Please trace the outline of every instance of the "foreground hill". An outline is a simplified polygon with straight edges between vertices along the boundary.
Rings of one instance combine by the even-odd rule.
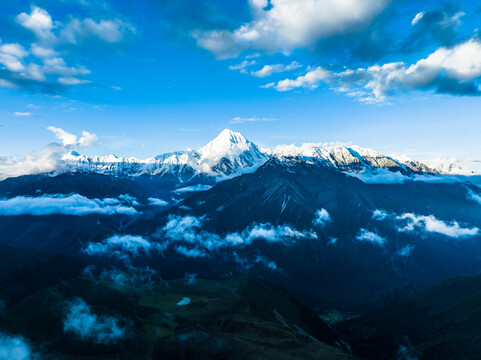
[[[0,319],[0,326],[3,331],[19,336],[29,343],[32,352],[40,354],[44,359],[80,359],[97,357],[104,359],[321,359],[355,359],[352,355],[342,350],[342,339],[338,337],[316,316],[282,291],[250,276],[246,276],[226,281],[188,280],[163,281],[153,273],[145,271],[134,273],[117,273],[110,279],[76,278],[39,292],[13,306]]]
[[[337,325],[336,329],[348,337],[354,352],[364,358],[369,359],[391,359],[397,356],[402,359],[414,358],[430,360],[469,359],[478,359],[481,352],[481,334],[479,325],[481,321],[481,276],[468,276],[449,279],[426,289],[420,291],[392,305],[365,314],[357,318]]]

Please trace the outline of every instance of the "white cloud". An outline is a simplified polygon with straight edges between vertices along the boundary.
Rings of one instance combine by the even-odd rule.
[[[39,154],[27,154],[21,157],[0,157],[0,181],[10,177],[15,177],[25,175],[31,175],[36,174],[49,173],[61,168],[63,164],[60,158],[64,151],[64,148],[58,144],[54,143],[47,145]]]
[[[57,81],[63,85],[69,85],[67,86],[84,84],[91,82],[89,80],[81,79],[74,77],[59,77]]]
[[[393,172],[387,169],[380,168],[373,170],[366,170],[356,173],[350,172],[345,174],[349,176],[355,177],[359,179],[363,182],[367,184],[403,184],[407,180],[412,178],[404,175],[399,172]]]
[[[327,81],[332,77],[332,73],[320,67],[313,69],[308,71],[305,75],[299,76],[295,79],[285,79],[280,81],[276,83],[271,83],[264,86],[264,87],[268,88],[272,87],[281,92],[289,91],[298,88],[315,89],[321,81]]]
[[[33,113],[31,112],[15,112],[14,115],[18,117],[26,117],[33,116]]]
[[[88,18],[83,19],[71,18],[67,24],[53,20],[50,14],[45,10],[36,6],[32,6],[30,14],[23,12],[16,17],[16,21],[19,25],[32,32],[36,38],[36,42],[29,45],[31,53],[40,63],[31,62],[27,64],[24,60],[31,54],[19,44],[4,44],[0,46],[0,63],[13,74],[8,74],[9,80],[4,79],[0,85],[12,87],[11,84],[28,88],[35,85],[21,80],[29,80],[35,82],[47,82],[46,87],[58,88],[59,84],[65,86],[74,86],[91,82],[78,76],[91,74],[89,70],[82,66],[72,67],[67,65],[65,61],[54,48],[67,44],[76,44],[87,38],[96,38],[106,43],[117,43],[123,40],[126,34],[135,33],[136,29],[130,24],[117,19],[102,19],[98,21]],[[65,54],[65,49],[60,53]]]
[[[373,232],[369,231],[366,229],[361,229],[357,235],[355,239],[362,242],[366,242],[381,246],[385,244],[386,240],[385,238]]]
[[[413,245],[406,245],[406,246],[398,250],[397,253],[399,256],[406,257],[410,255],[415,248],[415,246]]]
[[[62,145],[54,142],[49,144],[38,154],[33,153],[18,157],[0,157],[0,181],[10,177],[15,177],[24,175],[28,175],[48,173],[61,169],[65,166],[65,162],[62,160],[62,156],[74,149],[81,147],[92,146],[98,144],[98,139],[96,135],[85,131],[82,132],[82,136],[78,139],[75,135],[69,133],[60,128],[50,127],[47,129],[52,131],[58,139],[62,141]]]
[[[396,217],[396,220],[405,222],[406,224],[402,227],[398,227],[398,231],[405,232],[415,231],[417,229],[427,232],[442,234],[449,237],[456,238],[472,236],[475,236],[479,234],[479,230],[477,227],[469,228],[463,228],[456,221],[446,222],[439,220],[432,215],[428,216],[418,215],[411,213],[406,213]]]
[[[229,70],[238,70],[242,73],[247,73],[247,70],[244,70],[248,67],[252,66],[256,64],[256,62],[255,60],[247,61],[249,60],[245,60],[240,63],[235,65],[233,65],[229,66]]]
[[[254,224],[248,227],[239,233],[230,233],[224,236],[219,235],[202,230],[202,227],[204,219],[192,216],[170,216],[166,225],[154,235],[161,241],[159,246],[166,248],[171,245],[175,246],[176,251],[190,257],[203,257],[208,256],[209,252],[213,252],[223,248],[236,247],[244,247],[249,246],[257,239],[270,243],[281,243],[289,245],[300,239],[314,239],[318,237],[313,231],[299,231],[287,225],[274,226],[270,224]]]
[[[183,187],[175,190],[174,192],[177,193],[196,192],[199,191],[206,191],[212,188],[213,187],[209,185],[199,184],[198,184],[194,186]]]
[[[168,204],[170,203],[166,201],[161,199],[155,198],[148,198],[149,205],[157,206],[161,207],[170,205]]]
[[[331,219],[330,215],[327,210],[326,211],[323,207],[322,209],[316,211],[315,215],[315,219],[313,220],[313,224],[319,226],[324,226],[327,222],[331,221]]]
[[[266,8],[267,1],[261,0],[251,0],[250,4],[253,15],[253,20],[233,31],[224,30],[198,31],[193,32],[198,46],[210,51],[220,58],[236,57],[245,50],[252,49],[262,50],[268,52],[279,52],[288,53],[297,48],[309,47],[321,39],[341,34],[350,33],[366,27],[388,4],[389,0],[299,0],[295,1],[287,0],[270,0],[271,8]]]
[[[175,250],[180,254],[186,257],[195,258],[203,257],[207,257],[209,256],[207,252],[203,250],[195,248],[188,248],[182,245],[175,246]]]
[[[257,77],[262,78],[268,77],[275,73],[280,73],[293,70],[302,67],[298,62],[294,61],[287,65],[282,64],[266,65],[261,69],[256,71],[252,71],[251,73],[252,75]]]
[[[433,158],[424,160],[423,159],[423,163],[429,167],[438,171],[445,174],[456,175],[473,175],[474,173],[467,165],[471,159],[442,158]]]
[[[51,41],[55,37],[52,32],[54,28],[54,24],[50,15],[47,11],[36,6],[32,6],[30,15],[24,12],[18,15],[16,18],[17,23],[18,23],[25,28],[31,31],[36,35],[39,40],[46,41]]]
[[[122,260],[129,264],[132,258],[142,255],[150,255],[151,250],[164,250],[156,243],[152,243],[141,236],[127,235],[114,235],[101,242],[96,243],[92,242],[88,243],[87,247],[82,250],[89,255],[114,257]]]
[[[471,200],[481,205],[481,194],[477,194],[471,190],[468,190],[467,199],[470,200]]]
[[[372,215],[372,219],[374,220],[381,221],[387,218],[388,217],[388,213],[386,211],[378,209],[377,209],[373,211]]]
[[[38,58],[54,58],[58,56],[57,52],[54,49],[37,44],[32,44],[31,49],[32,54]]]
[[[278,270],[277,269],[278,267],[276,263],[272,260],[271,260],[264,256],[260,255],[258,255],[255,260],[255,263],[260,264],[264,266],[268,269],[272,271]]]
[[[7,43],[9,44],[4,44],[0,46],[0,51],[2,54],[6,54],[11,55],[17,58],[23,58],[29,55],[29,51],[28,53],[21,45],[14,43]]]
[[[424,12],[420,12],[418,13],[417,13],[415,17],[413,19],[411,23],[411,25],[416,25],[424,16]]]
[[[60,128],[52,127],[54,126],[49,126],[47,129],[54,133],[57,138],[62,141],[63,146],[71,146],[75,148],[79,148],[89,146],[93,146],[98,144],[98,139],[96,135],[86,131],[82,131],[82,136],[77,139],[77,136],[66,131]]]
[[[81,39],[89,37],[96,37],[108,43],[114,43],[122,41],[126,33],[130,33],[135,34],[136,30],[135,27],[118,19],[106,20],[101,20],[97,22],[89,18],[83,20],[75,19],[71,20],[60,33],[60,38],[64,41],[75,44]]]
[[[254,122],[271,122],[279,120],[274,118],[270,118],[262,117],[263,118],[257,117],[253,117],[245,118],[239,117],[235,117],[228,123],[233,124],[247,123]]]
[[[8,43],[0,46],[0,64],[4,65],[7,70],[15,73],[19,73],[26,70],[26,67],[23,62],[23,58],[24,58],[30,54],[20,45],[15,43]]]
[[[9,360],[37,360],[41,358],[38,355],[33,353],[31,347],[25,339],[21,337],[8,335],[0,332],[0,359]]]
[[[7,216],[30,215],[39,216],[57,214],[81,216],[94,213],[107,215],[118,214],[133,215],[138,212],[132,207],[126,206],[122,204],[122,200],[110,198],[100,199],[90,199],[78,194],[65,195],[59,194],[53,194],[39,197],[31,197],[19,196],[8,199],[0,199],[0,215]]]
[[[91,307],[81,298],[75,298],[69,305],[63,323],[63,329],[65,333],[72,333],[84,340],[92,340],[96,343],[103,344],[107,344],[114,343],[125,336],[126,328],[120,325],[120,320],[114,317],[105,315],[101,316],[92,313]]]
[[[314,89],[318,87],[320,83],[324,83],[336,90],[356,98],[360,101],[367,103],[379,103],[386,102],[390,96],[396,93],[411,90],[439,90],[447,93],[458,94],[468,91],[478,91],[462,85],[469,85],[469,81],[481,78],[481,42],[476,39],[470,39],[451,48],[441,47],[427,57],[409,66],[402,62],[394,62],[381,65],[373,65],[367,68],[349,69],[342,72],[336,73],[320,67],[310,70],[305,74],[294,79],[287,79],[265,85],[264,88],[274,88],[278,91],[288,91],[299,88]],[[455,83],[446,85],[441,89],[440,81],[444,79]]]

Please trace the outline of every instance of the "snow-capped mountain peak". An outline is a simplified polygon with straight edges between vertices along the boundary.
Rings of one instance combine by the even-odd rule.
[[[255,144],[249,141],[241,134],[228,129],[225,129],[213,140],[205,146],[198,150],[200,157],[201,172],[211,174],[220,172],[226,176],[230,176],[239,172],[243,173],[254,167],[256,168],[262,164],[268,158],[259,149]]]

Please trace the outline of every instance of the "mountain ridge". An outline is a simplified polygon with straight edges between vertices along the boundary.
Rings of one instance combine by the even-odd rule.
[[[384,169],[394,172],[399,172],[404,175],[425,174],[438,174],[442,172],[417,161],[409,160],[403,161],[368,148],[352,145],[347,146],[306,143],[298,147],[294,145],[279,145],[272,149],[262,148],[245,138],[242,134],[225,128],[216,138],[198,150],[184,150],[162,154],[146,159],[139,159],[132,157],[120,157],[115,155],[99,156],[92,156],[82,155],[76,152],[72,152],[62,157],[65,164],[65,171],[84,171],[127,176],[156,175],[172,174],[178,178],[181,183],[189,180],[198,175],[205,175],[219,181],[255,171],[272,157],[282,161],[291,161],[318,162],[326,166],[335,168],[341,171],[354,172],[372,171]]]

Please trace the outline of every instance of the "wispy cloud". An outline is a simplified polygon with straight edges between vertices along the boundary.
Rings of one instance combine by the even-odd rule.
[[[33,116],[33,113],[31,112],[14,112],[14,116],[21,117],[28,117]]]
[[[256,71],[252,71],[251,74],[256,77],[263,78],[268,77],[274,74],[275,73],[280,73],[289,71],[303,67],[298,62],[294,61],[287,65],[282,64],[266,65],[262,68],[261,69]]]
[[[69,303],[63,323],[63,329],[65,333],[71,333],[79,337],[84,340],[92,340],[96,343],[103,344],[109,344],[114,343],[125,336],[126,328],[121,325],[121,320],[111,316],[94,314],[90,306],[81,298],[77,298]]]
[[[246,118],[240,117],[235,117],[228,122],[231,124],[249,123],[256,122],[270,122],[277,121],[279,120],[275,118],[257,117],[250,117]]]
[[[0,359],[11,360],[40,360],[40,356],[32,351],[31,345],[27,341],[27,340],[20,336],[14,336],[10,335],[0,332]]]

